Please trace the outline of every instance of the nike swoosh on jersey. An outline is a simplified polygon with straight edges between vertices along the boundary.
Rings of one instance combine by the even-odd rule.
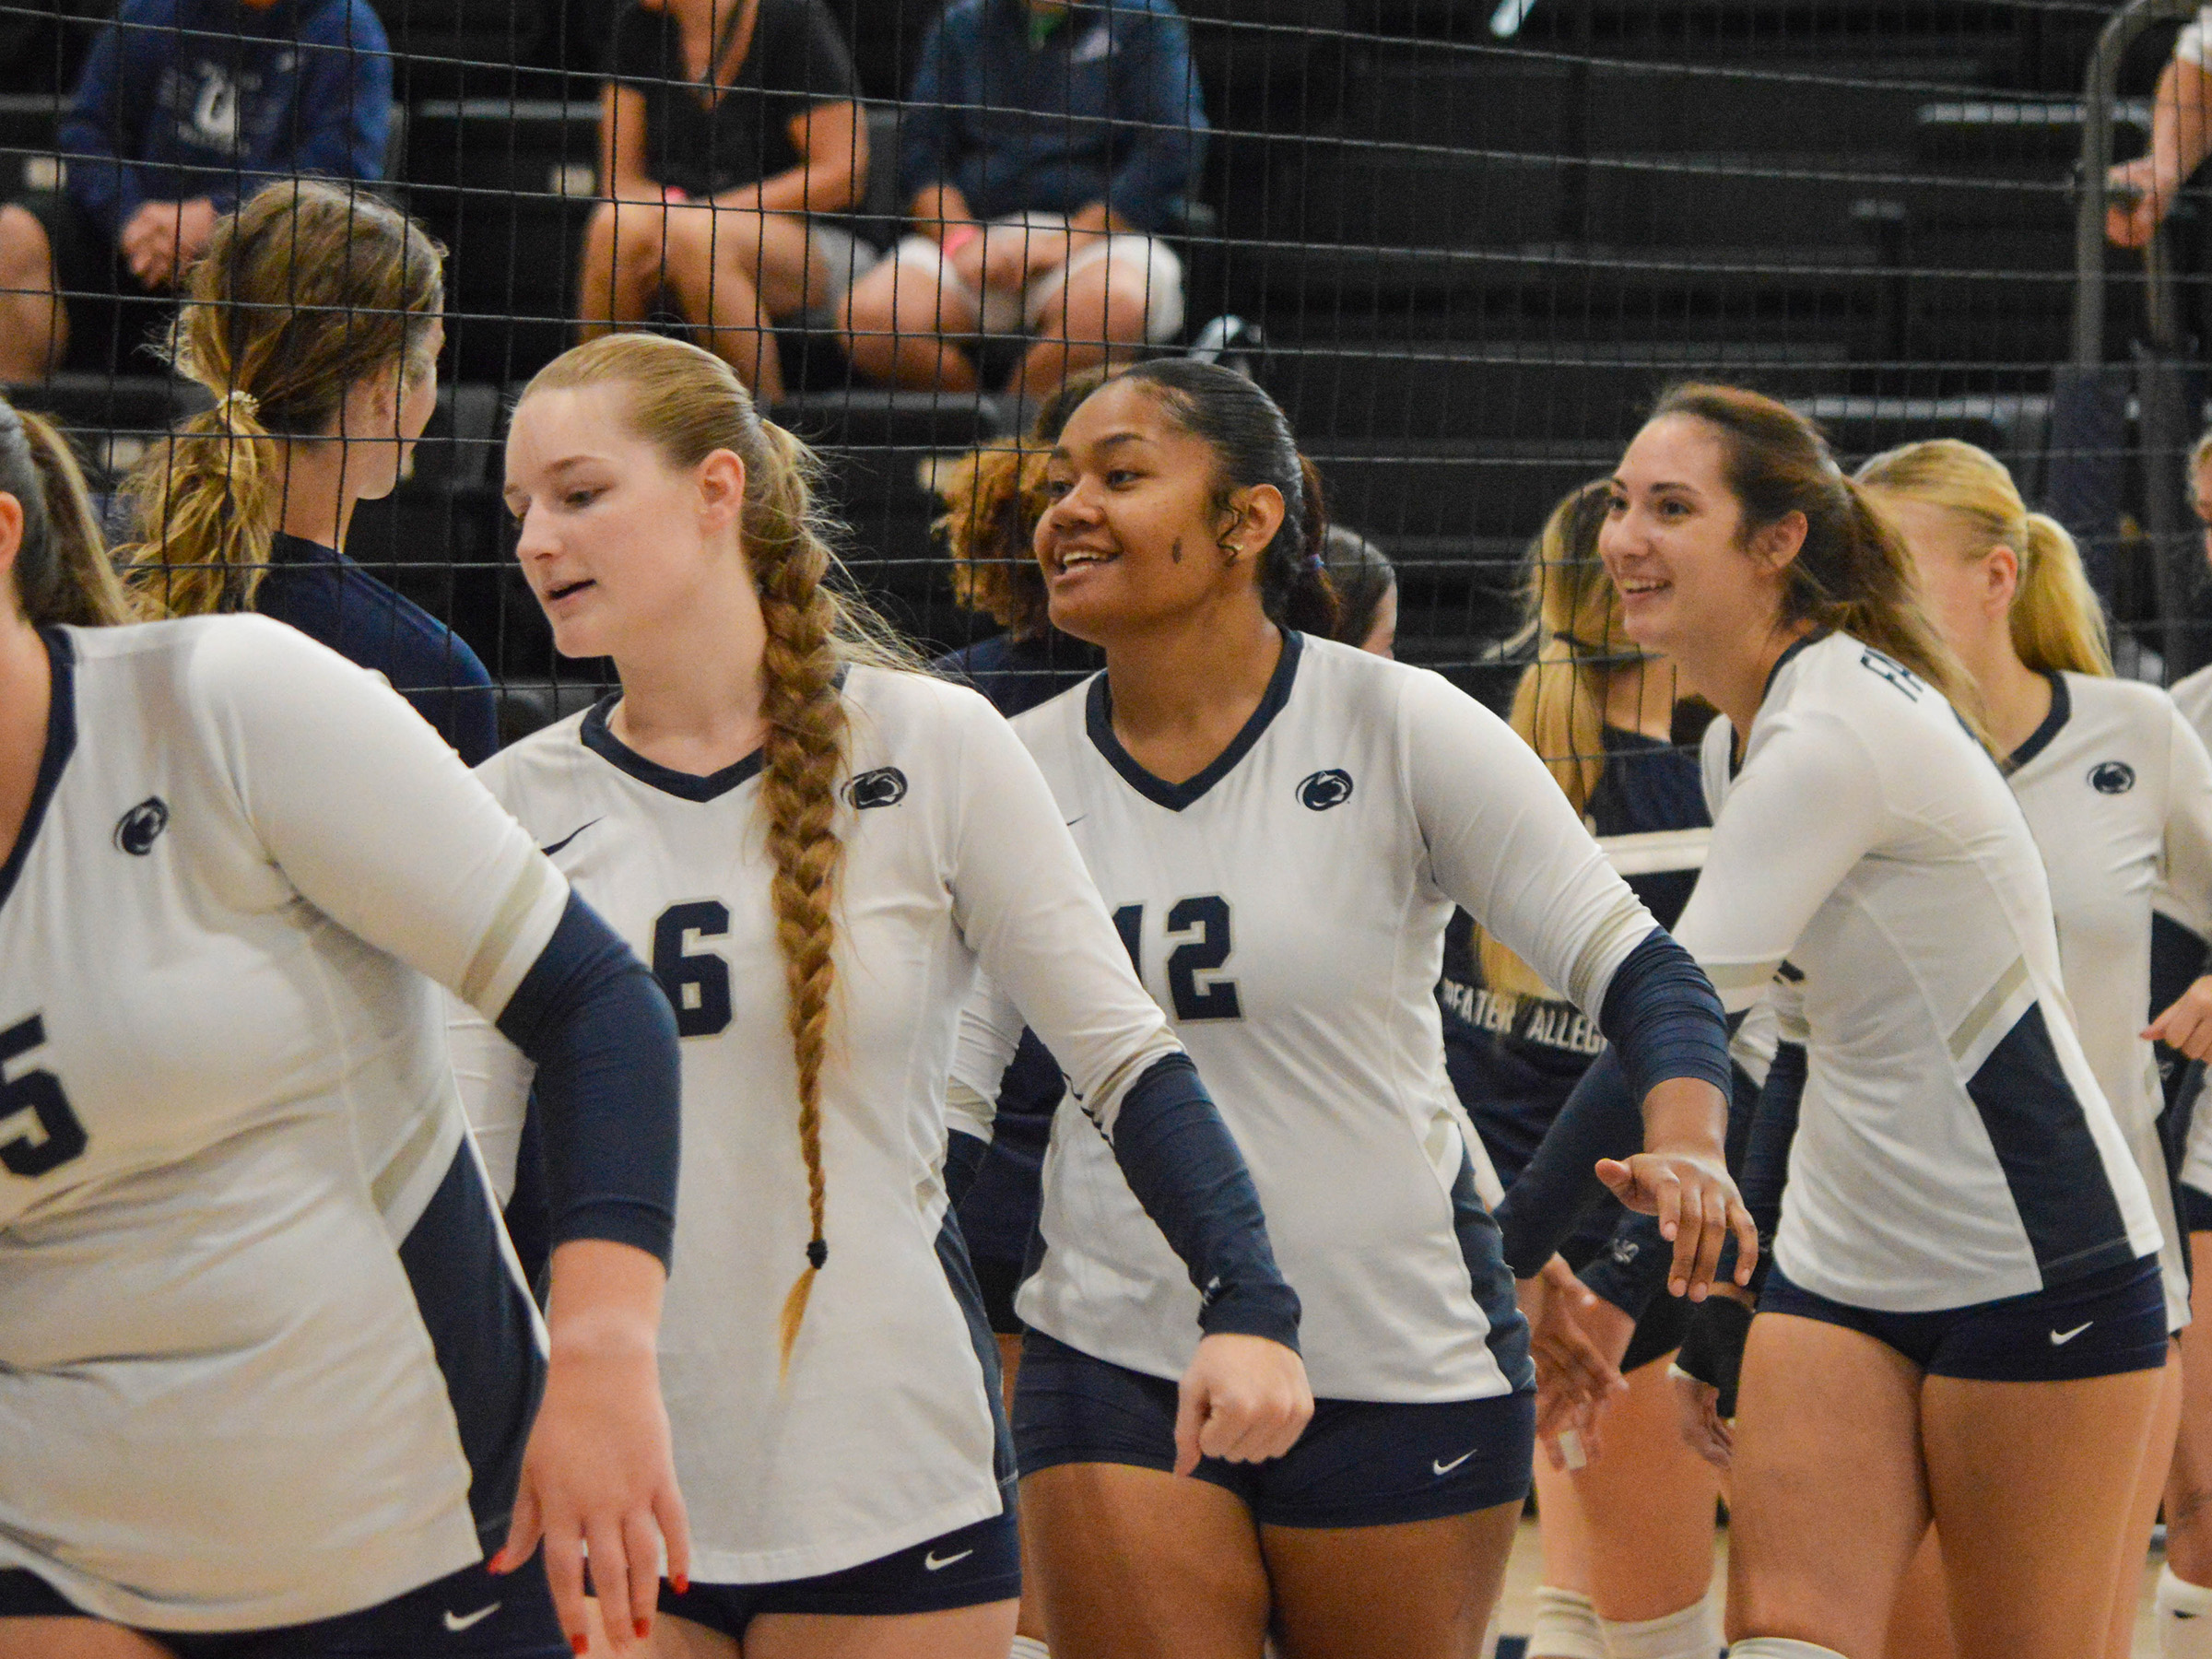
[[[449,1609],[443,1613],[444,1627],[448,1631],[456,1633],[464,1631],[481,1622],[498,1611],[503,1603],[496,1602],[467,1615],[458,1615]]]
[[[974,1553],[972,1548],[941,1559],[932,1550],[925,1557],[924,1565],[926,1570],[933,1572],[938,1571],[967,1559]]]
[[[580,835],[601,820],[595,818],[571,831],[566,836],[555,842],[540,849],[543,854],[549,857],[557,853]]]
[[[1435,1476],[1441,1477],[1449,1474],[1465,1463],[1476,1453],[1472,1450],[1449,1462],[1432,1459],[1432,1471]]]
[[[2053,1330],[2049,1333],[2049,1340],[2053,1346],[2062,1346],[2089,1328],[2094,1322],[2087,1322],[2072,1330],[2063,1333]]]

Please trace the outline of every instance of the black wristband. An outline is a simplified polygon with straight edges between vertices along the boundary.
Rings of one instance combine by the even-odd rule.
[[[1717,1411],[1724,1419],[1735,1417],[1743,1353],[1755,1310],[1732,1297],[1714,1295],[1694,1308],[1675,1367],[1682,1372],[1714,1388],[1718,1394]]]

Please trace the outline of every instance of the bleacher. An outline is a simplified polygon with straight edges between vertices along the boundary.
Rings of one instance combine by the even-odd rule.
[[[1512,623],[1513,560],[1560,493],[1607,467],[1655,390],[1682,375],[1722,376],[1785,394],[1828,423],[1847,457],[1930,434],[1964,436],[2006,457],[2034,490],[2072,302],[2073,162],[2080,145],[2082,75],[2104,7],[1936,0],[1195,0],[1189,9],[1216,134],[1187,253],[1192,333],[1220,312],[1255,324],[1267,344],[1254,364],[1323,468],[1338,516],[1390,551],[1404,572],[1402,654],[1468,672]],[[414,4],[394,11],[407,135],[395,192],[451,250],[449,386],[411,479],[390,502],[364,509],[350,550],[459,626],[501,678],[538,679],[553,668],[544,629],[504,563],[496,448],[512,389],[566,342],[580,231],[592,198],[597,95],[583,46],[608,9],[574,3],[529,14],[503,0]],[[935,460],[1006,429],[995,403],[850,391],[836,342],[786,331],[787,422],[823,445],[859,576],[929,639],[967,638],[927,535]],[[867,76],[877,174],[866,221],[889,233],[896,79],[909,67],[929,1],[863,0],[843,9]],[[120,461],[168,394],[155,383],[55,391],[98,462]],[[0,98],[0,186],[51,176],[53,98]],[[2147,41],[2124,79],[2121,154],[2137,150],[2168,30]],[[2113,285],[2110,338],[2140,332],[2138,290]]]

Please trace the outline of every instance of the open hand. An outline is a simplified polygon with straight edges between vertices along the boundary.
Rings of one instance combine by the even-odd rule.
[[[1758,1258],[1758,1231],[1721,1157],[1708,1152],[1670,1151],[1665,1148],[1640,1153],[1625,1160],[1602,1159],[1594,1166],[1597,1175],[1624,1206],[1659,1218],[1661,1235],[1674,1244],[1668,1288],[1671,1294],[1701,1300],[1712,1285],[1724,1241],[1733,1231],[1738,1245],[1735,1281],[1747,1286]]]
[[[1718,1392],[1713,1386],[1675,1370],[1670,1374],[1676,1406],[1677,1427],[1686,1443],[1706,1461],[1725,1471],[1731,1465],[1733,1450],[1732,1424],[1718,1415]]]

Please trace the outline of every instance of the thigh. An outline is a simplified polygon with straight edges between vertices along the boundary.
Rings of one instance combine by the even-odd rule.
[[[743,1646],[744,1659],[1005,1659],[1014,1634],[1018,1601],[1007,1600],[973,1606],[903,1615],[872,1617],[763,1613],[748,1629]]]
[[[1583,1520],[1589,1551],[1586,1587],[1601,1618],[1618,1621],[1641,1621],[1665,1617],[1702,1598],[1711,1584],[1719,1472],[1688,1447],[1678,1430],[1667,1361],[1662,1359],[1628,1373],[1628,1393],[1606,1410],[1598,1453],[1569,1477]]]
[[[0,1617],[0,1659],[176,1659],[171,1651],[157,1641],[124,1628],[85,1618]]]
[[[950,273],[934,243],[919,237],[910,238],[854,285],[850,300],[854,327],[905,333],[973,335],[980,324],[980,302],[975,293]]]
[[[1919,1442],[1920,1370],[1897,1350],[1860,1330],[1810,1317],[1762,1312],[1753,1321],[1743,1364],[1732,1474],[1729,1627],[1733,1637],[1762,1636],[1808,1641],[1855,1659],[1877,1655],[1896,1588],[1926,1528],[1929,1511]]]
[[[1126,1465],[1069,1463],[1025,1477],[1021,1484],[1022,1524],[1054,1659],[1253,1659],[1265,1637],[1270,1601],[1267,1574],[1252,1515],[1237,1494],[1209,1482]]]
[[[1513,1501],[1465,1514],[1391,1525],[1329,1529],[1268,1526],[1263,1531],[1262,1547],[1274,1597],[1274,1643],[1282,1659],[1475,1659],[1503,1583],[1505,1566],[1523,1506]]]
[[[2189,1240],[2193,1271],[2193,1323],[2181,1334],[2182,1402],[2175,1451],[2166,1491],[2170,1559],[2180,1575],[2194,1583],[2212,1583],[2212,1232],[2197,1231]]]
[[[2124,1553],[2134,1479],[2151,1425],[2162,1378],[2155,1371],[2070,1381],[2013,1383],[1930,1376],[1923,1391],[1922,1420],[1930,1492],[1938,1523],[1959,1651],[1968,1659],[2066,1659],[2100,1647]]]

